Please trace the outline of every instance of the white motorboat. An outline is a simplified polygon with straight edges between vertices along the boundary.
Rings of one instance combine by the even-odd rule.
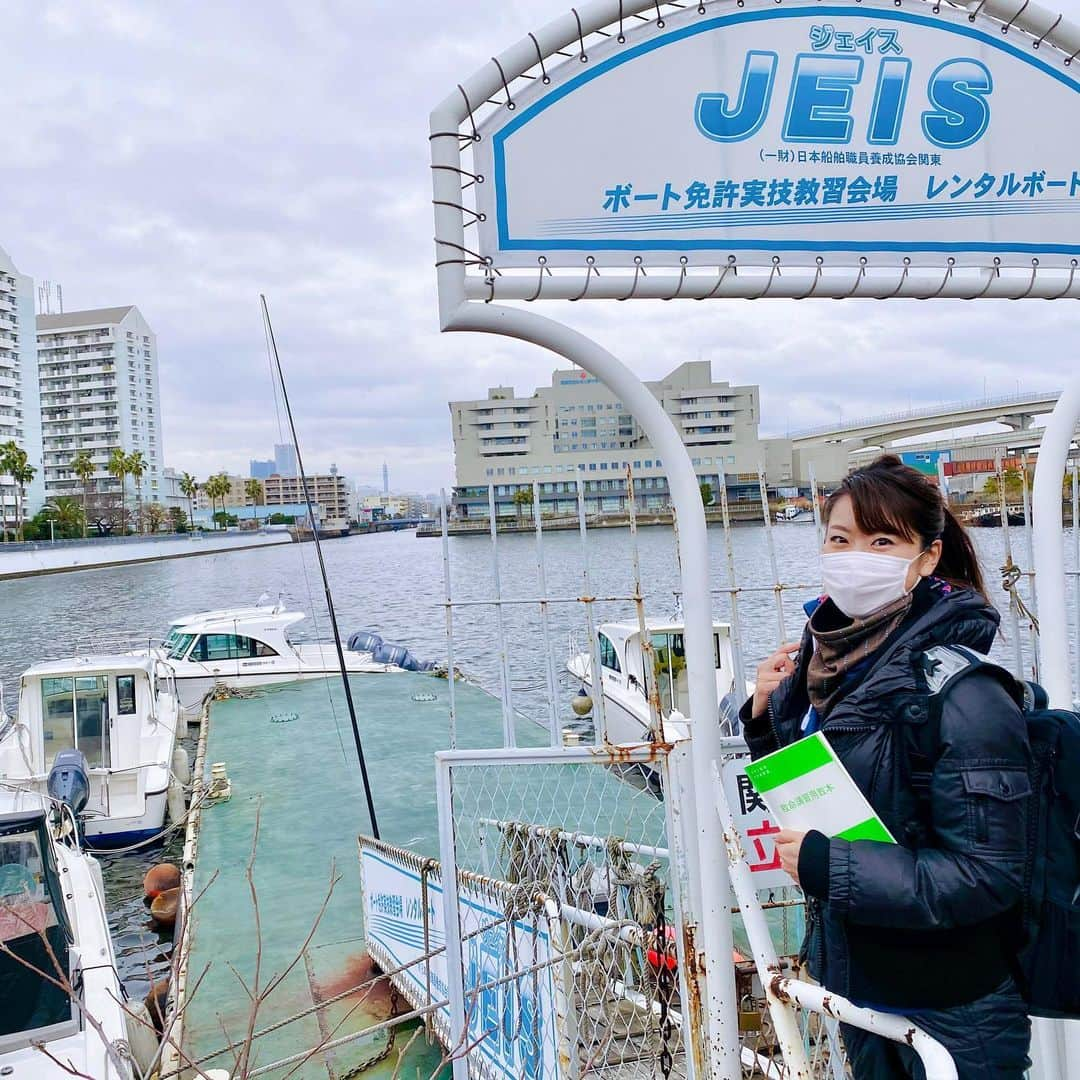
[[[46,794],[50,776],[64,751],[75,751],[82,761],[65,754],[62,767],[83,769],[90,798],[79,818],[86,844],[94,849],[124,846],[151,838],[162,830],[169,804],[182,813],[187,754],[175,745],[181,722],[170,669],[152,656],[116,655],[50,661],[30,668],[22,674],[17,716],[0,721],[0,783],[5,789],[17,788]]]
[[[605,623],[597,630],[597,650],[600,660],[605,716],[609,741],[613,743],[640,743],[648,738],[651,726],[649,705],[646,693],[646,661],[638,623]],[[688,732],[679,721],[690,713],[682,622],[649,625],[648,631],[653,657],[653,670],[667,741],[686,737]],[[718,622],[713,624],[714,657],[718,699],[722,702],[735,689],[734,666],[730,625]],[[568,672],[595,694],[590,651],[573,645],[566,666]]]
[[[132,1080],[131,1044],[144,1044],[152,1034],[125,1004],[108,927],[100,866],[77,844],[77,833],[69,808],[28,790],[6,792],[0,800],[0,1047],[0,1075],[45,1080],[82,1076],[103,1080]]]
[[[164,659],[171,669],[182,708],[190,713],[200,708],[207,695],[217,686],[245,688],[341,674],[338,655],[332,642],[292,642],[289,632],[306,617],[302,612],[289,612],[276,607],[239,609],[193,615],[174,621],[161,648],[149,652]],[[354,633],[344,654],[346,671],[350,674],[399,672],[403,670],[424,670],[426,665],[418,664],[403,647],[386,645],[376,634]]]
[[[775,514],[775,521],[779,524],[812,524],[816,521],[813,510],[793,505],[788,505],[777,510]]]

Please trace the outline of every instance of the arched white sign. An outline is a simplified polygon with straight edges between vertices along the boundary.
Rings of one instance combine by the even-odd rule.
[[[640,25],[558,65],[486,120],[474,148],[475,171],[488,179],[477,188],[482,253],[497,267],[584,265],[715,265],[733,257],[741,264],[849,265],[894,266],[907,259],[920,265],[1013,266],[1075,267],[1080,251],[1080,82],[1063,53],[956,9],[904,8],[892,3],[780,5],[770,0],[702,15],[694,5],[667,19]]]

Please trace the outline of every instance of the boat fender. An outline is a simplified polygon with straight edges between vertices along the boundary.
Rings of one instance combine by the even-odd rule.
[[[147,1005],[141,1002],[130,1002],[125,1005],[127,1038],[131,1053],[139,1069],[139,1075],[149,1075],[149,1070],[156,1057],[162,1027],[153,1019]]]
[[[151,988],[142,1003],[153,1029],[160,1035],[164,1031],[165,1021],[168,1014],[168,1001],[171,985],[170,978],[164,978],[153,982]]]
[[[178,887],[181,882],[181,874],[179,868],[173,864],[165,862],[154,866],[145,874],[143,884],[144,896],[151,901],[164,891]]]
[[[167,809],[170,822],[175,823],[180,822],[186,814],[186,800],[184,790],[181,783],[173,776],[169,782],[167,790]]]
[[[571,701],[571,707],[575,714],[580,717],[586,716],[592,711],[593,703],[591,696],[582,688],[579,692]]]
[[[189,755],[186,749],[180,745],[174,748],[172,760],[172,772],[177,781],[184,786],[190,784],[192,779]]]
[[[668,926],[665,929],[666,945],[663,958],[661,957],[654,938],[653,946],[647,949],[646,956],[648,963],[654,969],[658,971],[662,965],[670,971],[677,970],[677,955],[674,927]]]
[[[165,890],[152,900],[150,910],[151,916],[158,925],[165,928],[172,928],[176,921],[179,907],[181,889],[179,887]]]

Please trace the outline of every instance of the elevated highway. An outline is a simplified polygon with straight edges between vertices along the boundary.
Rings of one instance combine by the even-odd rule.
[[[1035,417],[1052,411],[1061,392],[1056,391],[1027,393],[937,405],[837,423],[796,432],[790,435],[794,450],[822,443],[844,443],[853,453],[864,447],[886,448],[895,441],[956,428],[992,423],[1002,424],[1020,433],[1032,428]],[[1000,434],[986,438],[1001,440]]]

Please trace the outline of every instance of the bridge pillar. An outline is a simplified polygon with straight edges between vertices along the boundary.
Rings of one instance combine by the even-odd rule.
[[[1025,413],[997,417],[995,421],[1007,426],[1014,431],[1029,430],[1033,425],[1034,419],[1034,415]]]

